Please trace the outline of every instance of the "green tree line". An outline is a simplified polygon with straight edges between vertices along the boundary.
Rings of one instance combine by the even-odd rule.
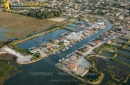
[[[3,4],[4,2],[4,0],[0,0],[0,4]]]
[[[60,17],[62,12],[60,11],[55,11],[47,12],[49,11],[45,12],[41,12],[39,11],[37,12],[29,12],[28,11],[27,16],[30,16],[36,18],[43,19],[47,19],[55,17]]]

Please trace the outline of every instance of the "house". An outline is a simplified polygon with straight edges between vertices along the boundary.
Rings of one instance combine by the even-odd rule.
[[[128,19],[127,22],[128,23],[130,24],[130,19]]]
[[[77,66],[74,64],[70,64],[70,69],[75,70],[73,71],[77,70]]]
[[[39,11],[44,12],[46,10],[43,8]]]
[[[92,31],[94,30],[92,28],[87,31],[93,32]]]
[[[64,46],[66,46],[70,45],[70,41],[66,40],[62,41],[64,42]]]
[[[106,25],[105,24],[102,20],[98,20],[97,25],[102,26]]]
[[[73,17],[75,17],[75,18],[79,16],[76,14],[74,14]]]
[[[81,58],[82,57],[78,54],[76,54],[76,56],[77,60]]]
[[[53,49],[54,48],[48,47],[48,49],[52,51]]]
[[[120,32],[116,31],[115,33],[116,35],[120,35]]]
[[[93,41],[97,44],[102,43],[100,42],[102,41],[98,40]]]
[[[31,54],[32,53],[35,53],[41,50],[37,47],[33,47],[35,48],[29,50]]]
[[[80,55],[78,56],[83,56],[83,53],[79,51],[76,51],[76,54]]]
[[[108,35],[111,35],[112,33],[113,32],[108,32]]]
[[[121,14],[119,12],[115,14],[116,16],[117,17]]]
[[[117,43],[121,43],[119,44],[124,43],[126,42],[121,39],[117,39]]]
[[[130,26],[127,27],[130,29]]]
[[[50,42],[46,42],[46,46],[50,46],[52,44]]]
[[[106,42],[107,44],[111,44],[112,41],[108,39]]]
[[[90,44],[92,47],[96,45],[96,43],[92,42],[90,42]]]
[[[87,51],[91,49],[89,47],[85,48],[87,49]]]
[[[112,38],[112,39],[117,40],[118,36],[116,35],[115,34]]]
[[[119,20],[123,20],[124,19],[124,15],[120,15],[118,18]]]
[[[121,30],[121,33],[124,34],[129,34],[129,31],[127,30]]]
[[[43,57],[47,56],[48,55],[44,52],[40,52],[40,56]]]
[[[4,8],[4,4],[0,4],[0,8]]]

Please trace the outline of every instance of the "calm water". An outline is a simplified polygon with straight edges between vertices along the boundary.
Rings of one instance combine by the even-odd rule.
[[[98,77],[99,75],[99,74],[91,72],[88,72],[84,77],[91,79],[94,79]]]
[[[112,53],[102,52],[101,55],[108,56],[109,57],[113,57],[113,54]]]
[[[34,38],[30,40],[28,40],[19,44],[16,45],[20,47],[26,49],[27,49],[31,47],[36,46],[43,42],[51,40],[53,40],[60,37],[62,33],[66,33],[69,32],[69,31],[61,29],[62,30],[57,30],[47,34],[41,36],[36,38]]]
[[[123,85],[130,85],[130,78],[129,78],[127,83]]]
[[[78,24],[84,24],[86,22],[82,21],[76,20],[74,22]]]
[[[10,31],[2,28],[0,28],[0,40],[3,40],[4,38],[3,32],[8,32]]]
[[[123,69],[130,72],[130,68],[129,68],[126,66],[121,65],[117,63],[115,63],[110,60],[106,60],[106,63],[107,61],[110,65],[115,66],[118,68]],[[118,82],[115,81],[111,79],[111,76],[109,74],[105,73],[105,75],[104,79],[103,79],[101,84],[99,85],[105,85],[106,82],[110,80],[111,80],[117,84],[118,85],[119,85]],[[104,61],[105,60],[100,58],[100,60],[101,64],[105,64]],[[123,84],[124,85],[130,85],[130,77],[128,81],[126,84]],[[100,69],[99,66],[98,69]],[[121,85],[122,85],[122,84],[121,84]]]
[[[113,65],[117,67],[117,65],[109,60],[108,60],[101,58],[97,58],[99,59],[98,64],[97,70],[98,69],[99,70],[107,68],[105,67],[104,66],[108,61],[110,65]],[[108,74],[106,73],[108,72],[103,72],[105,75],[100,85],[106,85],[106,82],[110,80],[114,82],[118,85],[119,85],[118,82],[115,81],[110,78],[112,77]],[[119,64],[118,63],[118,65],[119,65]]]
[[[100,31],[92,36],[85,39],[81,41],[76,43],[74,46],[63,52],[58,53],[50,56],[48,58],[44,59],[32,64],[24,65],[20,69],[24,71],[20,73],[13,77],[8,79],[4,84],[5,85],[78,85],[78,81],[70,76],[69,75],[65,76],[66,75],[60,75],[58,74],[64,71],[59,71],[55,66],[55,65],[58,61],[59,59],[64,58],[69,54],[73,52],[79,48],[84,44],[88,43],[91,40],[95,38],[101,34],[101,33],[105,32],[111,28],[112,26],[113,25],[108,22],[110,21],[107,21],[108,25],[106,28]],[[53,74],[49,76],[45,75],[33,75],[31,74],[35,72],[52,72]],[[25,48],[26,46],[30,44],[31,43],[24,43],[21,47]],[[58,79],[64,79],[64,82],[61,80]]]
[[[125,51],[121,50],[117,50],[117,53],[129,55],[127,56],[130,56],[130,52]]]
[[[116,59],[123,62],[130,64],[130,59],[124,57],[118,56],[117,55]]]
[[[74,27],[68,26],[64,27],[66,28],[73,31],[80,31],[80,29]]]
[[[74,24],[70,24],[71,27],[79,27],[79,25]]]
[[[3,28],[0,28],[0,40],[6,40],[15,39],[15,37],[13,38],[8,38],[4,36],[4,33],[7,34],[10,32],[15,32],[22,33],[20,31],[16,30],[11,30]]]
[[[127,45],[126,49],[130,50],[130,47],[128,46]]]
[[[113,62],[109,60],[106,62],[109,62],[110,65],[113,65],[119,68],[126,70],[130,72],[130,68],[129,68],[126,66],[121,65]],[[126,84],[122,84],[125,85],[130,85],[130,77],[128,81]],[[103,85],[102,83],[101,85]]]

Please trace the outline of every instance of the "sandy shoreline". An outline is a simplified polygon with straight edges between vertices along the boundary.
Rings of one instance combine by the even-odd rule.
[[[4,46],[2,49],[2,51],[4,51],[11,54],[16,56],[17,58],[17,63],[20,64],[30,64],[36,62],[45,58],[46,58],[46,56],[44,57],[38,58],[40,59],[32,60],[31,62],[31,57],[32,59],[33,55],[24,55],[20,53],[15,51],[15,50],[12,49],[7,46]]]
[[[20,64],[24,64],[26,61],[26,63],[29,62],[31,63],[31,57],[32,59],[33,55],[23,55],[23,54],[12,49],[7,46],[5,46],[2,48],[2,52],[3,51],[16,56],[17,58],[17,63]]]

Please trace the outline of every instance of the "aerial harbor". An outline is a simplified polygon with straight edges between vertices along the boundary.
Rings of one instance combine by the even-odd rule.
[[[0,0],[0,55],[0,85],[130,85],[130,14],[130,0],[67,0]]]

